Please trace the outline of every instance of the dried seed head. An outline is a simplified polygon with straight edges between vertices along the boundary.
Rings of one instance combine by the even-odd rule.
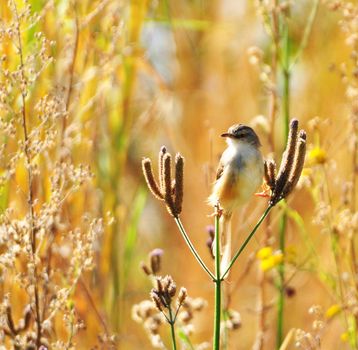
[[[146,182],[148,187],[155,197],[159,199],[159,200],[163,200],[164,199],[163,195],[160,190],[158,185],[155,180],[152,167],[151,160],[148,158],[144,158],[142,161],[142,167]]]
[[[167,151],[165,146],[162,146],[159,153],[159,183],[162,194],[165,190],[164,169],[164,156],[167,152]]]
[[[174,190],[175,198],[174,203],[176,214],[178,215],[180,214],[182,210],[183,194],[183,185],[184,163],[184,159],[179,153],[176,155],[175,164],[175,188],[174,186],[175,192]]]
[[[172,281],[168,287],[168,290],[167,288],[169,296],[172,298],[175,296],[176,292],[176,285],[174,281]]]
[[[292,192],[298,181],[302,171],[304,164],[306,149],[306,135],[305,131],[301,130],[298,136],[298,120],[292,120],[290,127],[290,132],[285,152],[284,153],[279,172],[277,176],[277,180],[273,182],[272,179],[275,178],[275,163],[268,163],[265,167],[266,174],[265,175],[266,180],[271,188],[272,192],[270,200],[270,205],[275,205],[283,198],[287,197]]]
[[[163,254],[163,250],[161,249],[155,249],[149,253],[151,269],[153,274],[158,274],[156,273],[160,272],[161,266],[161,258]]]
[[[153,288],[150,294],[150,296],[156,307],[159,311],[163,311],[163,308],[162,303],[160,298],[154,289]]]
[[[177,217],[172,196],[172,188],[171,183],[172,185],[171,164],[171,155],[168,153],[166,153],[163,158],[164,166],[164,197],[167,209],[170,215]]]
[[[209,237],[208,237],[206,241],[206,245],[209,251],[210,255],[213,259],[215,258],[213,252],[212,245],[213,247],[214,237],[214,227],[213,225],[209,225],[206,227],[206,231]]]
[[[302,129],[299,136],[297,151],[295,157],[292,171],[288,180],[283,190],[282,196],[287,197],[292,191],[296,185],[297,184],[302,172],[304,164],[306,151],[306,134]]]
[[[156,277],[157,287],[157,292],[158,294],[162,294],[164,291],[164,287],[162,282],[162,278],[158,277],[157,279]]]
[[[176,155],[175,164],[175,179],[172,179],[171,168],[171,156],[167,151],[163,145],[159,153],[159,186],[154,178],[153,172],[150,159],[146,158],[142,161],[143,171],[147,184],[154,196],[161,200],[165,201],[168,212],[174,217],[178,217],[182,210],[183,192],[183,179],[184,161],[183,157],[179,154]]]
[[[274,190],[271,199],[271,203],[276,204],[282,197],[282,191],[285,185],[292,170],[292,166],[293,166],[296,149],[298,130],[298,120],[295,119],[291,121],[289,134],[286,149],[283,155]]]
[[[142,261],[140,264],[140,266],[143,271],[146,275],[150,276],[152,273],[151,269]]]
[[[269,160],[265,160],[264,165],[264,173],[265,181],[272,191],[275,187],[276,183],[276,164],[274,160],[270,159]]]
[[[180,307],[184,302],[187,297],[187,292],[186,288],[182,287],[181,287],[179,291],[177,301],[178,307]]]

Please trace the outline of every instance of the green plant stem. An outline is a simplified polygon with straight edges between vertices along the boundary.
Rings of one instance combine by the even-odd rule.
[[[283,261],[278,267],[279,277],[279,286],[278,284],[279,294],[277,306],[277,340],[276,349],[280,349],[280,347],[283,341],[284,308],[285,294],[285,266]],[[288,214],[284,213],[281,218],[280,224],[279,237],[279,245],[281,252],[284,252],[285,246],[285,234],[287,222],[287,215]]]
[[[283,111],[283,118],[284,134],[285,144],[287,142],[289,131],[290,109],[290,80],[291,76],[290,67],[290,44],[289,31],[287,19],[284,19],[282,31],[283,35],[282,61],[283,87],[282,107]],[[278,285],[279,292],[277,306],[277,330],[276,349],[279,349],[283,341],[284,310],[285,288],[285,263],[284,261],[278,266],[279,274],[279,287]],[[280,223],[279,240],[279,247],[283,255],[285,254],[285,238],[287,219],[286,210],[282,215]]]
[[[222,280],[220,277],[220,244],[219,221],[219,215],[216,208],[215,219],[215,304],[214,327],[214,333],[213,350],[220,350],[220,332],[221,310],[221,284]]]
[[[290,107],[290,62],[289,64],[290,58],[290,41],[289,37],[288,26],[286,22],[283,31],[283,64],[282,68],[283,78],[283,96],[282,100],[283,110],[284,137],[286,144],[289,132]]]
[[[177,349],[176,343],[175,330],[174,326],[175,322],[175,318],[173,316],[171,305],[169,305],[169,321],[171,332],[172,345],[172,349],[175,350]]]
[[[231,268],[235,262],[247,245],[253,236],[270,211],[273,207],[272,205],[269,205],[253,229],[232,259],[229,265],[226,270],[222,275],[221,280],[223,280],[226,276]]]
[[[298,49],[293,59],[291,64],[290,69],[297,63],[307,45],[308,41],[309,38],[312,31],[313,24],[317,14],[319,5],[320,4],[320,0],[314,0],[310,14],[307,21],[303,36]]]
[[[198,253],[194,247],[184,228],[182,223],[179,217],[174,218],[174,219],[179,229],[179,230],[183,237],[190,250],[200,265],[203,269],[210,277],[214,282],[216,280],[216,278],[203,261]]]

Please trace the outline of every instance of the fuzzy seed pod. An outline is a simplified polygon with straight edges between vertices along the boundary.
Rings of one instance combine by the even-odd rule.
[[[182,305],[187,297],[187,292],[186,288],[182,287],[181,287],[179,291],[178,297],[177,301],[178,305]]]
[[[162,194],[165,190],[165,185],[164,166],[164,156],[167,152],[166,147],[164,146],[162,146],[159,153],[159,183]]]
[[[264,163],[264,173],[265,181],[272,191],[274,190],[276,183],[276,164],[274,160],[270,159],[271,160],[266,160]]]
[[[143,271],[146,275],[150,276],[152,273],[151,269],[142,261],[140,264],[140,266]]]
[[[283,190],[283,197],[287,197],[292,191],[298,182],[302,172],[304,164],[306,151],[306,133],[302,130],[301,130],[298,143],[297,150],[295,157],[292,171],[286,185],[285,186]]]
[[[292,170],[296,149],[297,140],[298,132],[298,120],[295,119],[291,121],[289,134],[286,149],[283,155],[283,159],[282,159],[275,186],[272,196],[271,201],[272,204],[276,204],[282,197],[282,192]]]
[[[160,272],[161,266],[161,257],[163,254],[163,250],[159,249],[155,249],[149,254],[150,258],[150,262],[151,268],[153,274],[158,274],[156,273]]]
[[[176,213],[172,196],[171,186],[172,182],[171,167],[171,155],[168,153],[166,153],[163,158],[164,166],[164,197],[167,208],[169,214],[175,217],[177,216]]]
[[[172,281],[168,287],[168,293],[171,298],[173,298],[175,296],[176,292],[176,284]]]
[[[164,198],[154,177],[151,161],[149,158],[144,158],[142,161],[142,167],[146,182],[148,187],[154,196],[160,200],[163,200]]]
[[[183,195],[183,181],[184,163],[184,159],[179,153],[176,155],[175,164],[175,198],[174,202],[175,210],[177,215],[181,213],[182,209]]]
[[[154,303],[156,307],[159,311],[163,311],[162,303],[161,300],[157,294],[153,289],[150,294],[151,298]]]

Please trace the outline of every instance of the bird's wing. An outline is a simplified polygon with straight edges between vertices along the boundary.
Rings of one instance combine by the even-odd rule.
[[[216,180],[218,180],[222,175],[224,170],[224,166],[222,162],[223,161],[220,161],[216,172]]]

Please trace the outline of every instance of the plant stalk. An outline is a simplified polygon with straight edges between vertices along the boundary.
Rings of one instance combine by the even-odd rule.
[[[220,333],[221,311],[221,284],[222,280],[220,277],[220,246],[219,217],[218,210],[216,207],[215,212],[215,303],[214,326],[214,333],[213,350],[220,350]]]
[[[175,330],[174,326],[175,322],[175,317],[173,317],[173,315],[171,305],[169,305],[169,321],[171,332],[172,345],[172,349],[175,350],[177,349],[176,343]]]
[[[283,82],[283,95],[282,102],[283,116],[284,136],[285,144],[287,142],[289,131],[290,107],[290,80],[291,76],[290,67],[290,43],[287,19],[284,19],[283,28],[283,55],[282,53],[283,60],[282,64]],[[277,307],[277,330],[276,349],[279,349],[282,343],[283,339],[284,311],[285,285],[285,266],[283,261],[279,266],[279,293]],[[285,236],[287,220],[287,214],[285,210],[281,218],[279,236],[279,247],[282,253],[285,254]]]
[[[285,266],[283,261],[278,267],[279,277],[279,283],[278,287],[279,291],[279,295],[277,305],[277,340],[276,349],[280,349],[281,345],[283,341],[283,335],[284,313],[285,289]],[[285,234],[287,222],[287,215],[285,211],[282,216],[280,221],[279,240],[279,247],[282,253],[285,249]]]

